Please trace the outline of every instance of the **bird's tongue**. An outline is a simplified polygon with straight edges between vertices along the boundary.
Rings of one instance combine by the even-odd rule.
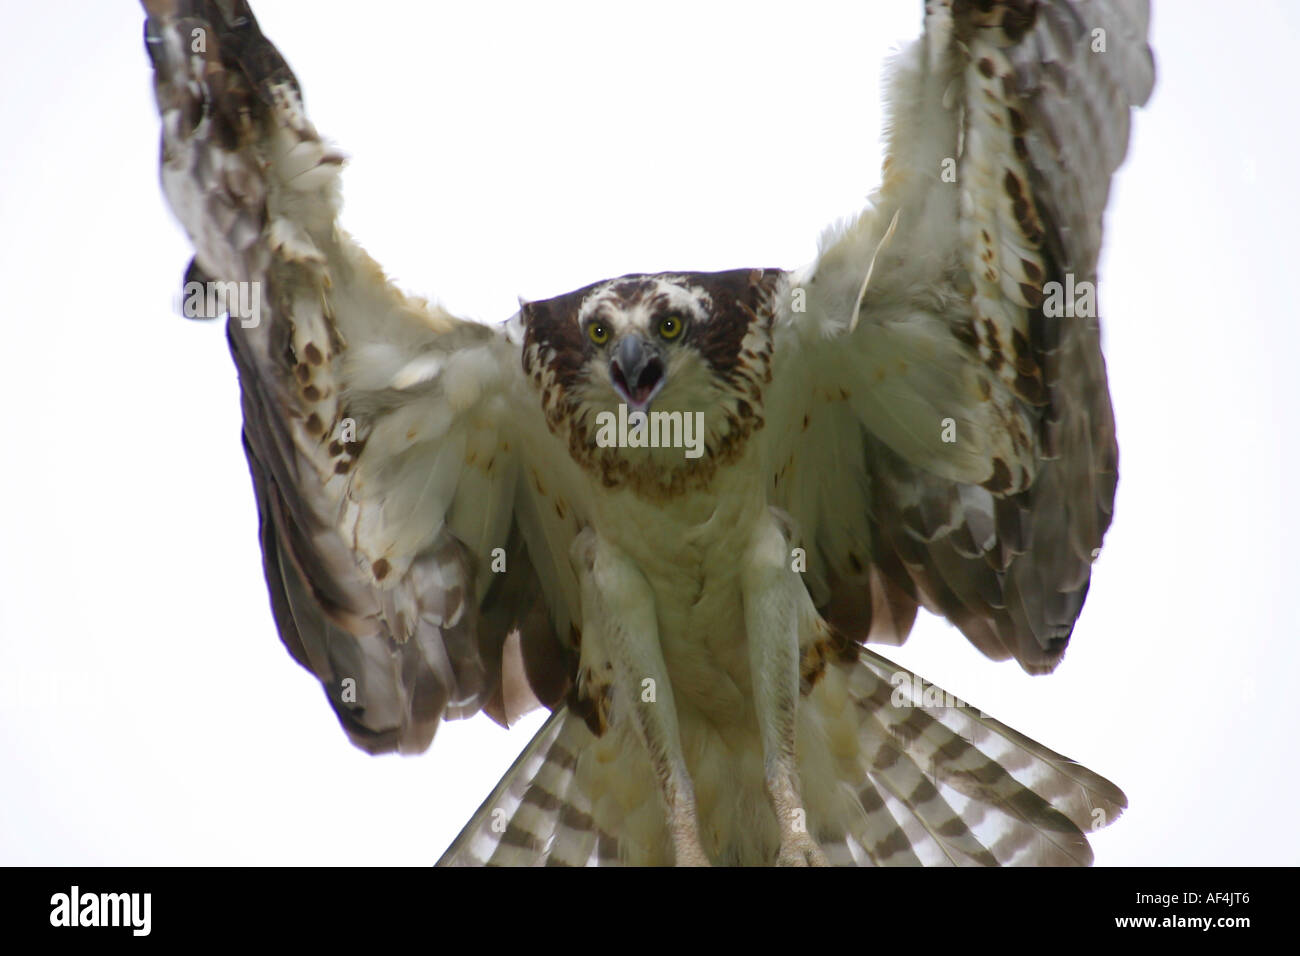
[[[651,399],[663,376],[663,369],[658,360],[651,360],[645,367],[640,370],[635,382],[628,381],[626,374],[622,369],[618,369],[616,373],[617,383],[630,404],[642,407]]]

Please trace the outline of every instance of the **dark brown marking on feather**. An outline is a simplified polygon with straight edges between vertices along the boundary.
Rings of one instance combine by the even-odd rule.
[[[973,320],[967,318],[953,324],[952,329],[954,336],[960,341],[973,348],[977,348],[979,343],[979,338],[975,328]]]
[[[501,835],[500,842],[506,845],[519,848],[531,852],[540,852],[543,848],[538,838],[512,821]]]
[[[562,770],[573,771],[577,766],[578,760],[577,756],[566,748],[557,744],[553,744],[547,753],[547,760]]]
[[[1004,8],[1002,23],[1002,31],[1011,43],[1018,43],[1023,37],[1034,25],[1037,13],[1037,2],[1030,2],[1018,8],[1012,7]]]
[[[294,372],[299,381],[304,384],[310,381],[312,373],[310,368],[305,364],[299,364],[295,366]]]
[[[983,487],[990,492],[997,494],[1004,492],[1012,486],[1012,477],[1009,466],[1001,458],[993,459],[993,475],[983,483]]]
[[[576,388],[581,378],[581,370],[596,347],[583,333],[575,320],[582,298],[592,286],[560,297],[523,304],[522,316],[525,327],[524,353],[527,357],[534,346],[538,348],[537,361],[534,371],[534,381],[540,385],[543,365],[554,374],[556,382],[563,388]],[[528,370],[531,360],[524,365]]]
[[[522,801],[543,811],[549,811],[557,809],[562,801],[552,793],[545,790],[539,783],[533,782],[525,793]]]
[[[821,642],[815,642],[806,649],[802,657],[800,672],[800,693],[806,696],[814,687],[824,674],[826,666],[826,650]]]
[[[693,338],[695,347],[715,371],[729,380],[734,380],[737,371],[746,358],[742,344],[752,325],[770,328],[772,319],[771,300],[781,271],[773,269],[744,269],[718,273],[686,273],[682,279],[690,285],[701,287],[711,298],[714,313],[705,321],[696,325]]]
[[[994,75],[994,65],[991,59],[985,57],[980,59],[977,65],[979,72],[986,78],[992,78]]]
[[[377,580],[383,580],[391,569],[390,563],[384,557],[372,563],[372,572]]]
[[[858,645],[840,629],[829,624],[823,619],[818,622],[818,629],[824,636],[814,641],[804,652],[801,659],[801,693],[806,695],[816,684],[824,674],[828,664],[847,665],[857,661],[859,654]]]
[[[968,828],[964,821],[959,817],[952,817],[936,828],[939,834],[946,837],[953,838],[962,836],[968,832]],[[996,859],[994,859],[992,865],[996,865]]]
[[[933,718],[925,712],[923,706],[911,706],[904,704],[908,714],[903,720],[891,728],[895,735],[909,744],[920,738],[933,723]]]
[[[317,346],[313,342],[308,342],[304,349],[304,356],[311,365],[316,366],[322,365],[324,361],[323,355]]]
[[[884,861],[898,854],[909,852],[911,848],[911,841],[902,829],[895,826],[885,838],[875,844],[869,851],[870,855],[877,860]]]
[[[1000,351],[1001,345],[997,328],[991,318],[982,318],[981,323],[983,327],[984,334],[983,339],[995,350]]]
[[[654,301],[647,303],[647,296],[656,290],[656,285],[652,277],[645,275],[628,275],[617,281],[611,286],[610,291],[628,307],[645,303],[652,306]],[[662,296],[655,296],[656,300]]]
[[[319,401],[322,396],[321,391],[314,385],[308,385],[302,390],[303,397],[309,401],[314,402]]]
[[[859,801],[862,807],[868,814],[879,811],[884,808],[883,798],[873,785],[862,789],[859,795]]]
[[[352,460],[346,459],[341,459],[335,463],[335,473],[340,474],[347,474],[350,470],[353,464]]]
[[[939,794],[933,783],[929,779],[922,777],[917,783],[913,789],[907,800],[912,806],[918,806],[936,798]]]
[[[331,457],[339,457],[343,452],[343,446],[339,440],[335,439],[327,446],[327,451]]]
[[[571,804],[567,803],[560,808],[557,820],[558,824],[579,832],[586,832],[593,828],[594,822],[589,815],[579,810]],[[553,751],[547,755],[552,756]]]
[[[1015,387],[1018,394],[1027,401],[1035,405],[1045,405],[1048,400],[1047,391],[1042,382],[1036,375],[1028,375],[1018,374],[1015,381]]]
[[[1017,371],[1026,376],[1035,375],[1038,369],[1034,362],[1029,343],[1021,331],[1017,328],[1012,331],[1012,351],[1013,361]]]
[[[324,426],[319,416],[314,412],[307,417],[304,423],[304,428],[308,434],[317,437],[324,435]]]
[[[1042,290],[1039,286],[1022,283],[1018,285],[1022,295],[1032,308],[1037,308],[1042,304],[1044,297]]]
[[[575,680],[569,688],[567,696],[567,705],[574,714],[584,721],[593,734],[598,737],[602,736],[608,728],[608,718],[610,710],[610,689],[606,684],[594,688],[590,681]],[[582,692],[578,691],[580,683],[586,689]]]

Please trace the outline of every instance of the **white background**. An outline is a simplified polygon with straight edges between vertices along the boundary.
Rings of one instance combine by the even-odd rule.
[[[158,127],[138,8],[117,2],[6,4],[0,40],[0,506],[0,863],[432,863],[526,741],[535,720],[509,734],[482,718],[444,727],[426,756],[371,758],[349,746],[314,678],[293,662],[276,637],[260,568],[255,506],[241,445],[237,383],[220,326],[186,321],[170,312],[190,251],[157,188]],[[1035,678],[984,659],[942,621],[921,620],[908,647],[885,654],[1124,787],[1132,809],[1094,839],[1099,864],[1300,863],[1300,815],[1295,812],[1300,619],[1295,598],[1297,398],[1295,44],[1300,7],[1279,3],[1216,4],[1167,1],[1153,15],[1159,81],[1113,188],[1099,294],[1122,457],[1117,513],[1067,658],[1054,676]],[[919,32],[921,3],[261,3],[256,13],[297,74],[316,125],[354,157],[344,176],[344,223],[408,290],[440,297],[454,312],[497,322],[514,311],[516,295],[540,299],[625,271],[801,265],[824,225],[856,210],[879,178],[879,80],[886,55]]]

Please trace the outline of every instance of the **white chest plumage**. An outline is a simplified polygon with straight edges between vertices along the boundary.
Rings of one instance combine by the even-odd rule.
[[[749,677],[742,604],[740,567],[757,527],[767,519],[767,504],[752,451],[735,463],[719,470],[708,488],[687,493],[669,502],[648,501],[627,490],[597,489],[593,528],[598,536],[623,552],[643,574],[653,594],[658,637],[680,708],[691,708],[715,721],[733,722],[748,718]]]
[[[643,499],[630,490],[594,488],[590,546],[604,555],[617,555],[626,577],[603,575],[604,596],[615,605],[641,600],[637,585],[644,584],[653,604],[653,633],[638,632],[637,639],[655,646],[637,648],[633,656],[645,654],[646,668],[620,683],[616,671],[620,655],[606,631],[622,624],[606,620],[598,610],[584,605],[583,667],[592,674],[609,674],[614,698],[609,729],[580,764],[580,778],[592,794],[596,822],[610,832],[638,833],[634,845],[649,848],[645,863],[669,862],[675,857],[670,820],[664,809],[645,743],[654,751],[654,728],[638,727],[639,706],[674,728],[697,805],[700,841],[711,859],[739,863],[764,861],[774,854],[782,837],[765,782],[764,749],[755,689],[754,648],[746,621],[746,590],[751,590],[757,554],[771,548],[776,522],[769,510],[754,447],[732,464],[718,470],[709,486],[665,502]],[[805,606],[794,630],[779,637],[791,649],[811,640],[815,615],[783,545],[772,557],[780,563],[788,593],[800,592]],[[628,580],[626,596],[618,594],[618,581]],[[653,669],[661,657],[662,675]]]

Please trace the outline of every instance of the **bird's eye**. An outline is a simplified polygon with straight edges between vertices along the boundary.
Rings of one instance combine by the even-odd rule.
[[[679,336],[683,329],[683,322],[677,315],[671,315],[662,319],[659,324],[658,329],[659,335],[663,338],[669,340],[673,339]]]
[[[607,327],[599,323],[591,323],[588,327],[588,335],[591,341],[598,345],[603,345],[608,341],[609,333]]]

